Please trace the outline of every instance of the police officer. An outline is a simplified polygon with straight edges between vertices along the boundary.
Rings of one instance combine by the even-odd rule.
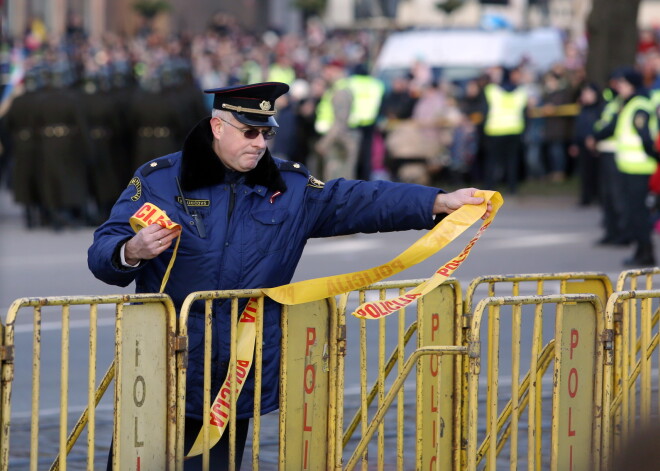
[[[321,158],[324,179],[347,178],[354,178],[358,158],[360,135],[356,128],[355,119],[356,115],[355,98],[347,78],[344,64],[336,59],[324,65],[323,74],[327,84],[327,88],[320,101],[316,110],[315,129],[320,136],[314,148]]]
[[[592,137],[587,139],[587,146],[597,152],[599,163],[598,188],[603,217],[602,222],[604,233],[597,243],[601,245],[625,246],[631,242],[626,239],[623,216],[624,212],[621,195],[621,177],[615,161],[616,147],[616,141],[612,130],[610,135],[597,141]],[[599,118],[594,125],[592,133],[599,133],[606,128],[611,125],[621,108],[621,99],[616,91],[616,81],[612,73],[608,79],[609,85],[603,92],[604,106]]]
[[[633,68],[625,67],[618,70],[615,76],[615,85],[621,100],[621,108],[608,127],[595,135],[597,139],[613,136],[616,142],[615,161],[620,174],[621,188],[621,197],[624,209],[623,226],[627,232],[625,236],[635,243],[635,249],[632,256],[624,260],[624,265],[632,267],[655,266],[655,259],[652,241],[652,224],[649,210],[646,205],[649,178],[655,172],[659,156],[655,147],[655,140],[658,130],[657,120],[650,100],[644,89],[641,74]]]
[[[504,178],[510,193],[516,193],[518,184],[522,137],[525,127],[525,111],[528,101],[527,91],[518,82],[520,72],[516,69],[510,70],[504,67],[500,67],[492,82],[485,86],[484,91],[487,104],[484,126],[484,170],[483,174],[485,187],[491,189]]]
[[[277,98],[288,91],[287,84],[270,82],[207,90],[214,95],[212,117],[201,121],[189,134],[181,151],[152,161],[138,169],[130,185],[119,198],[108,221],[98,228],[88,254],[88,264],[94,275],[107,283],[126,286],[135,280],[139,292],[157,292],[171,256],[179,231],[151,225],[134,234],[128,220],[146,201],[155,204],[182,227],[179,251],[165,290],[178,309],[190,292],[277,286],[290,283],[307,239],[353,233],[433,228],[435,215],[450,213],[466,204],[479,204],[484,200],[475,196],[475,188],[446,193],[438,189],[409,184],[338,179],[324,183],[316,179],[299,163],[272,158],[266,144],[278,128],[274,105]],[[194,305],[189,313],[188,330],[190,336],[187,378],[185,447],[187,452],[202,426],[203,382],[203,358],[204,306]],[[264,310],[264,333],[261,414],[278,409],[280,346],[280,305],[266,298]],[[212,397],[216,395],[227,370],[230,352],[230,302],[214,302]],[[236,464],[240,467],[249,419],[253,415],[253,368],[245,382],[237,404]],[[210,450],[213,469],[226,469],[228,462],[226,432],[220,443]],[[201,469],[201,460],[199,456],[184,461],[185,469]],[[194,209],[189,216],[184,205],[187,201]]]

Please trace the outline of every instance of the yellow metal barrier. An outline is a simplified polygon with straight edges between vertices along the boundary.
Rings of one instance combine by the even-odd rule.
[[[477,277],[470,282],[466,290],[463,312],[463,333],[462,344],[466,346],[469,342],[469,331],[474,310],[479,298],[477,295],[486,289],[481,298],[500,296],[519,296],[523,294],[527,296],[533,295],[537,296],[557,294],[596,294],[604,306],[613,290],[611,281],[606,274],[593,272],[567,272],[565,273],[517,274],[509,275],[493,275]],[[462,416],[462,430],[467,430],[468,412],[469,408],[466,402],[468,397],[468,383],[463,380],[461,384],[463,402],[461,406]],[[461,464],[464,468],[467,462],[466,447],[462,446]],[[461,443],[467,443],[467,436],[462,436]],[[539,308],[542,316],[543,308],[542,304]],[[493,307],[489,307],[492,313]],[[540,362],[541,367],[544,362]],[[463,379],[467,376],[463,375]]]
[[[612,304],[611,308],[613,312],[615,325],[614,334],[615,366],[613,370],[613,375],[614,395],[620,395],[624,380],[622,376],[624,365],[624,356],[630,356],[623,344],[623,338],[627,335],[629,339],[633,339],[637,338],[638,326],[638,316],[633,316],[627,315],[628,327],[624,330],[623,324],[624,312],[633,313],[638,312],[637,300],[634,296],[626,302],[617,302]],[[650,290],[660,288],[660,268],[648,268],[627,270],[620,273],[616,280],[615,289],[616,292],[641,290]],[[631,345],[629,340],[627,345]]]
[[[127,427],[121,427],[121,420],[116,420],[113,433],[114,469],[118,469],[122,448],[126,450],[125,457],[140,460],[140,454],[156,441],[161,452],[157,459],[166,467],[174,467],[174,417],[167,416],[175,405],[174,363],[175,313],[170,298],[165,295],[137,294],[133,295],[24,298],[14,301],[8,311],[3,339],[1,407],[2,429],[0,444],[0,470],[9,470],[12,460],[9,450],[12,384],[16,377],[15,362],[22,359],[16,354],[15,342],[16,322],[21,308],[32,307],[32,323],[19,326],[32,328],[31,393],[31,413],[29,445],[29,470],[40,468],[40,416],[42,359],[52,360],[57,357],[49,350],[42,351],[43,311],[51,307],[60,306],[60,317],[55,328],[61,329],[60,358],[61,369],[57,375],[60,379],[59,404],[58,447],[48,447],[56,450],[57,456],[50,469],[66,470],[67,457],[85,426],[87,426],[87,470],[95,469],[96,425],[96,407],[115,374],[117,365],[121,374],[115,384],[115,410],[122,411],[122,398],[130,397],[135,406],[131,418],[135,420]],[[162,385],[148,384],[152,388],[147,396],[146,368],[142,365],[146,376],[133,375],[134,383],[123,385],[130,376],[124,375],[122,356],[132,349],[138,356],[141,349],[158,336],[158,324],[149,324],[150,341],[141,343],[133,337],[134,342],[124,348],[122,341],[113,342],[114,352],[120,363],[114,362],[97,387],[96,383],[98,343],[98,308],[102,305],[114,305],[116,337],[121,340],[124,321],[130,324],[131,334],[140,335],[139,321],[134,322],[146,309],[151,311],[150,319],[162,322],[164,343],[158,346]],[[70,375],[69,363],[78,359],[71,351],[71,306],[89,306],[88,316],[82,322],[89,322],[87,384],[87,407],[68,437],[69,381],[77,373],[77,369]],[[146,422],[139,408],[147,410],[158,395],[157,390],[162,390],[161,400],[155,404],[161,420],[154,422],[150,415],[149,432],[154,439],[140,444],[136,432],[146,433]],[[133,452],[121,446],[130,439],[135,445]],[[51,389],[44,391],[47,398],[58,393]],[[136,366],[140,365],[137,356],[132,361]],[[153,311],[154,305],[162,308]],[[157,371],[150,365],[152,372]]]
[[[621,272],[617,278],[615,290],[620,291],[643,289],[650,290],[658,287],[653,284],[660,284],[660,268],[656,267],[648,268],[628,270]]]
[[[601,410],[604,406],[603,391],[610,391],[609,379],[612,362],[611,342],[606,334],[612,325],[611,316],[605,316],[599,297],[593,294],[568,294],[500,297],[490,297],[480,301],[471,317],[468,336],[469,360],[466,371],[468,387],[467,412],[467,444],[465,470],[476,470],[480,464],[493,471],[501,461],[508,460],[510,469],[599,470],[601,455],[606,459],[607,453],[601,451]],[[482,326],[487,323],[486,365],[487,369],[485,409],[482,413],[479,391],[482,359]],[[503,386],[500,355],[511,344],[510,390],[501,404],[500,391]],[[502,306],[510,306],[510,338],[502,338]],[[543,331],[549,304],[556,306],[552,336]],[[543,388],[547,385],[552,391],[552,408],[544,407]],[[531,335],[524,335],[527,315],[531,317]],[[543,422],[550,422],[550,439],[544,432]],[[526,435],[518,433],[526,414]],[[523,313],[524,306],[533,306],[533,313]],[[526,374],[522,359],[530,359]],[[520,447],[527,450],[526,459],[519,454]],[[525,344],[529,344],[530,352],[524,351]],[[542,454],[550,448],[550,454]]]
[[[477,289],[485,284],[488,289],[487,297],[508,295],[515,296],[521,295],[520,288],[523,283],[528,292],[524,295],[569,294],[595,294],[599,296],[604,306],[613,290],[611,281],[606,274],[591,272],[568,272],[561,273],[522,274],[506,275],[494,275],[477,277],[471,281],[466,290],[464,312],[468,317],[472,312],[476,299]],[[553,282],[559,286],[550,286]],[[532,285],[533,291],[527,287]],[[502,294],[502,290],[506,290],[506,294]]]
[[[20,308],[32,307],[32,323],[20,327],[32,331],[32,409],[29,439],[29,470],[38,470],[45,447],[39,447],[42,359],[56,356],[42,347],[43,309],[60,307],[61,348],[60,397],[54,469],[67,469],[67,456],[87,425],[87,470],[106,466],[93,460],[98,446],[95,408],[109,384],[115,379],[114,470],[139,465],[144,469],[183,469],[187,355],[187,317],[193,302],[205,302],[204,415],[208,417],[214,397],[211,390],[211,333],[213,300],[230,299],[232,320],[229,373],[236,379],[238,305],[242,298],[256,298],[255,387],[251,469],[263,466],[262,454],[281,469],[419,469],[466,470],[507,468],[533,471],[573,469],[608,470],[612,456],[622,449],[626,439],[660,415],[660,405],[652,400],[658,389],[660,290],[653,287],[660,268],[622,272],[615,293],[607,276],[597,273],[574,273],[484,276],[471,281],[464,299],[459,283],[452,278],[396,315],[375,321],[346,317],[349,308],[376,297],[386,299],[403,293],[424,280],[382,282],[340,297],[301,305],[282,307],[282,347],[280,409],[274,421],[260,415],[264,299],[259,290],[193,292],[185,301],[177,323],[170,299],[163,294],[19,299],[9,309],[5,328],[0,322],[0,361],[2,367],[0,389],[0,471],[6,471],[17,458],[9,453],[10,399],[16,373],[16,319]],[[71,307],[88,305],[89,353],[86,409],[67,437],[69,364],[74,358],[70,345]],[[115,307],[115,361],[102,380],[97,382],[98,311],[104,303]],[[235,455],[235,415],[237,396],[232,379],[229,426],[230,463]],[[140,335],[141,324],[152,329],[156,319],[165,319],[164,337]],[[201,459],[208,468],[209,426],[201,431],[207,443]],[[163,378],[165,391],[155,394],[150,384]],[[502,355],[511,355],[511,369],[499,361]],[[145,358],[158,358],[163,351],[162,359],[146,368]],[[263,437],[277,429],[278,440]],[[149,370],[164,372],[156,379]],[[147,462],[146,448],[153,453]]]
[[[617,291],[608,299],[607,312],[620,313],[621,335],[616,346],[619,350],[617,366],[621,370],[617,376],[619,383],[608,403],[608,409],[604,410],[606,429],[603,435],[604,447],[618,454],[631,437],[641,429],[649,427],[651,419],[657,421],[660,416],[660,401],[653,405],[652,397],[654,389],[657,396],[660,389],[660,381],[658,373],[660,369],[660,331],[659,313],[660,289],[651,290]],[[656,268],[651,273],[633,274],[629,272],[622,274],[619,280],[633,276],[633,282],[636,275],[650,275],[660,273]],[[655,352],[658,358],[652,358]],[[654,375],[655,375],[655,388],[653,384]],[[651,284],[647,278],[647,285]]]
[[[344,414],[351,408],[357,409],[336,448],[335,469],[342,469],[343,458],[348,459],[346,469],[353,469],[360,461],[363,470],[371,464],[367,451],[373,435],[377,434],[373,448],[375,465],[379,470],[390,464],[399,469],[409,469],[411,464],[406,465],[404,450],[413,448],[404,441],[412,435],[406,429],[406,396],[405,380],[413,366],[417,365],[414,411],[415,421],[415,469],[447,469],[454,466],[458,457],[459,421],[455,418],[460,415],[458,391],[454,386],[460,373],[461,357],[468,350],[459,345],[462,296],[460,286],[456,280],[450,279],[417,302],[415,318],[409,324],[406,318],[407,310],[414,309],[414,304],[387,318],[376,321],[346,317],[349,294],[342,296],[339,305],[339,330],[348,336],[355,332],[357,340],[346,339],[346,352],[354,357],[347,368],[344,356],[339,354],[337,428],[343,428]],[[365,302],[367,295],[383,299],[404,293],[408,289],[424,280],[408,280],[374,284],[358,291],[356,305]],[[345,376],[359,376],[359,405],[344,404]],[[397,404],[392,416],[385,420],[387,409],[396,398]],[[367,340],[368,334],[377,338],[374,348],[370,350]],[[374,371],[375,381],[369,386],[367,374]],[[357,441],[355,448],[349,449],[350,441]],[[393,431],[394,439],[389,438]]]
[[[333,412],[336,400],[336,391],[331,387],[336,381],[337,338],[336,313],[333,300],[322,300],[316,302],[282,307],[282,346],[278,460],[280,469],[326,469],[334,452],[332,436],[335,430]],[[251,298],[257,299],[254,359],[254,392],[252,434],[252,469],[259,469],[262,428],[261,423],[261,399],[263,343],[263,314],[264,298],[260,290],[230,290],[226,291],[207,291],[191,293],[183,303],[179,320],[179,336],[187,338],[187,321],[192,304],[201,300],[205,302],[204,361],[204,390],[203,417],[209,417],[214,394],[211,389],[211,375],[212,303],[218,299],[231,299],[230,359],[228,367],[230,378],[229,410],[230,414],[227,430],[229,434],[229,454],[230,470],[234,465],[236,446],[236,407],[237,327],[239,299]],[[177,470],[183,470],[186,361],[182,356],[179,361],[178,373],[177,454]],[[210,425],[206,420],[201,432],[204,439],[202,461],[205,470],[209,465],[209,439]]]

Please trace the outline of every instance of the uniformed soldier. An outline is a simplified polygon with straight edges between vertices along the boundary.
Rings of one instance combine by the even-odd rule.
[[[131,177],[135,169],[133,165],[134,137],[134,133],[130,121],[130,110],[132,101],[137,85],[132,69],[127,61],[117,60],[110,63],[110,70],[112,83],[112,87],[109,93],[116,104],[116,110],[120,126],[117,132],[117,145],[119,149],[119,153],[116,157],[116,162],[119,169],[119,178],[123,185],[127,184]]]
[[[40,185],[43,191],[44,205],[52,226],[57,230],[67,227],[79,226],[86,223],[89,195],[86,170],[87,166],[86,157],[90,154],[88,136],[82,110],[76,94],[70,87],[74,81],[68,62],[58,59],[50,64],[46,72],[48,83],[40,99],[38,117],[38,125],[40,168],[41,180]]]
[[[14,201],[23,207],[26,226],[32,228],[43,224],[43,196],[41,192],[41,180],[39,171],[40,147],[40,138],[38,122],[39,113],[35,111],[40,108],[41,98],[39,72],[34,68],[30,68],[26,73],[23,84],[19,84],[18,95],[13,101],[7,113],[6,120],[11,142],[11,152],[12,172],[11,185]]]
[[[133,134],[132,170],[136,169],[146,162],[160,155],[166,155],[178,150],[185,134],[184,127],[184,120],[181,115],[180,111],[169,95],[162,95],[162,84],[155,73],[142,78],[140,86],[136,88],[129,106],[129,118]]]
[[[89,182],[89,191],[93,200],[95,212],[94,218],[101,221],[108,217],[110,209],[125,186],[127,182],[120,179],[121,165],[118,157],[121,152],[119,131],[122,126],[114,97],[109,93],[111,89],[111,83],[108,71],[101,70],[98,74],[88,76],[84,81],[80,95],[80,101],[89,135],[91,153],[87,159]]]

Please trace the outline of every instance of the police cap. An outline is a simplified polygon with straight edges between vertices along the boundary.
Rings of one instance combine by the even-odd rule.
[[[286,84],[278,82],[266,82],[205,90],[203,92],[214,94],[213,109],[231,111],[233,115],[239,122],[251,126],[262,126],[279,127],[274,117],[276,112],[275,105],[276,99],[288,91],[290,87]]]

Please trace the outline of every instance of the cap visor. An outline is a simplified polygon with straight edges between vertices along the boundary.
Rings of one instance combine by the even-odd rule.
[[[279,127],[278,123],[273,116],[249,114],[241,113],[234,111],[232,111],[233,116],[240,122],[247,125],[255,127]]]

